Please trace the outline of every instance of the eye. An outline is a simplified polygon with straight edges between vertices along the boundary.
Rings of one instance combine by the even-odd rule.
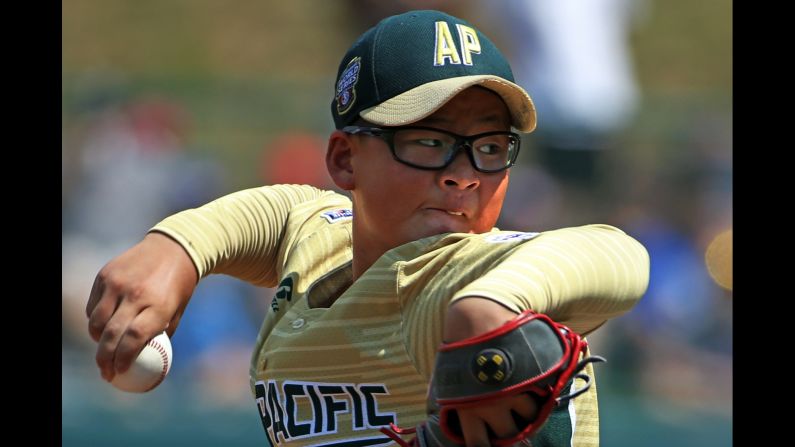
[[[498,154],[504,152],[504,150],[499,144],[493,143],[482,144],[477,146],[476,150],[484,154],[491,155]]]
[[[424,139],[421,139],[415,140],[415,144],[428,147],[440,147],[444,144],[439,140],[437,139],[433,139],[428,138]]]

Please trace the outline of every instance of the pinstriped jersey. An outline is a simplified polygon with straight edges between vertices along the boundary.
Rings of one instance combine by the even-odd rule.
[[[392,441],[377,430],[392,423],[406,428],[425,421],[427,390],[448,304],[465,296],[480,296],[500,303],[517,312],[528,308],[544,314],[582,334],[590,333],[604,322],[629,310],[645,291],[648,279],[648,255],[639,243],[612,226],[594,225],[537,233],[492,230],[483,234],[448,233],[421,239],[388,251],[356,281],[352,281],[351,203],[345,196],[305,186],[278,185],[237,192],[200,208],[173,215],[152,229],[169,234],[185,247],[201,275],[224,273],[277,289],[258,335],[250,368],[252,391],[270,445],[333,446],[392,445]],[[558,408],[537,435],[534,445],[598,446],[598,410],[595,385],[589,392]],[[590,364],[586,372],[593,377]]]

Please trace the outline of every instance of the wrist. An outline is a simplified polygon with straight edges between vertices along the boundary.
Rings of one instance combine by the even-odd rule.
[[[191,257],[182,245],[174,239],[164,233],[153,231],[144,236],[142,243],[155,253],[154,259],[159,259],[164,262],[166,262],[171,266],[169,275],[172,275],[174,280],[181,286],[180,289],[186,290],[192,292],[199,280],[199,276],[198,271]]]
[[[450,305],[445,316],[443,339],[446,343],[450,343],[479,335],[500,327],[517,316],[516,312],[492,300],[476,296],[471,296],[458,299]]]

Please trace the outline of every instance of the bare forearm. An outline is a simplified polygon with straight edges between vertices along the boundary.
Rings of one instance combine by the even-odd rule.
[[[450,307],[446,313],[444,327],[444,341],[448,343],[476,336],[497,328],[516,317],[517,313],[492,300],[475,296],[471,296],[456,300]]]

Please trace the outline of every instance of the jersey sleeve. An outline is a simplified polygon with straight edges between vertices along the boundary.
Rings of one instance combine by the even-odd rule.
[[[475,296],[493,300],[518,313],[527,309],[541,313],[585,336],[606,321],[630,310],[646,290],[649,276],[649,259],[646,250],[640,243],[617,228],[606,225],[588,225],[539,233],[528,233],[495,231],[478,235],[450,234],[408,244],[390,253],[397,261],[397,291],[403,316],[402,337],[407,352],[418,371],[426,377],[430,377],[438,347],[442,340],[444,321],[449,304],[465,297]]]
[[[647,251],[640,243],[617,228],[607,225],[588,225],[545,232],[533,239],[520,244],[500,258],[481,276],[462,288],[453,296],[451,303],[464,297],[477,296],[494,300],[518,312],[529,309],[542,313],[582,334],[588,334],[607,321],[630,310],[645,292],[648,285],[650,264]]]
[[[325,196],[339,195],[330,191],[323,191],[307,185],[273,185],[243,190],[227,195],[198,208],[186,210],[166,218],[150,230],[166,234],[182,245],[193,261],[201,278],[211,273],[224,273],[264,287],[274,287],[278,281],[279,269],[278,259],[283,257],[287,249],[284,245],[293,239],[287,235],[288,221],[292,210],[305,203]]]

